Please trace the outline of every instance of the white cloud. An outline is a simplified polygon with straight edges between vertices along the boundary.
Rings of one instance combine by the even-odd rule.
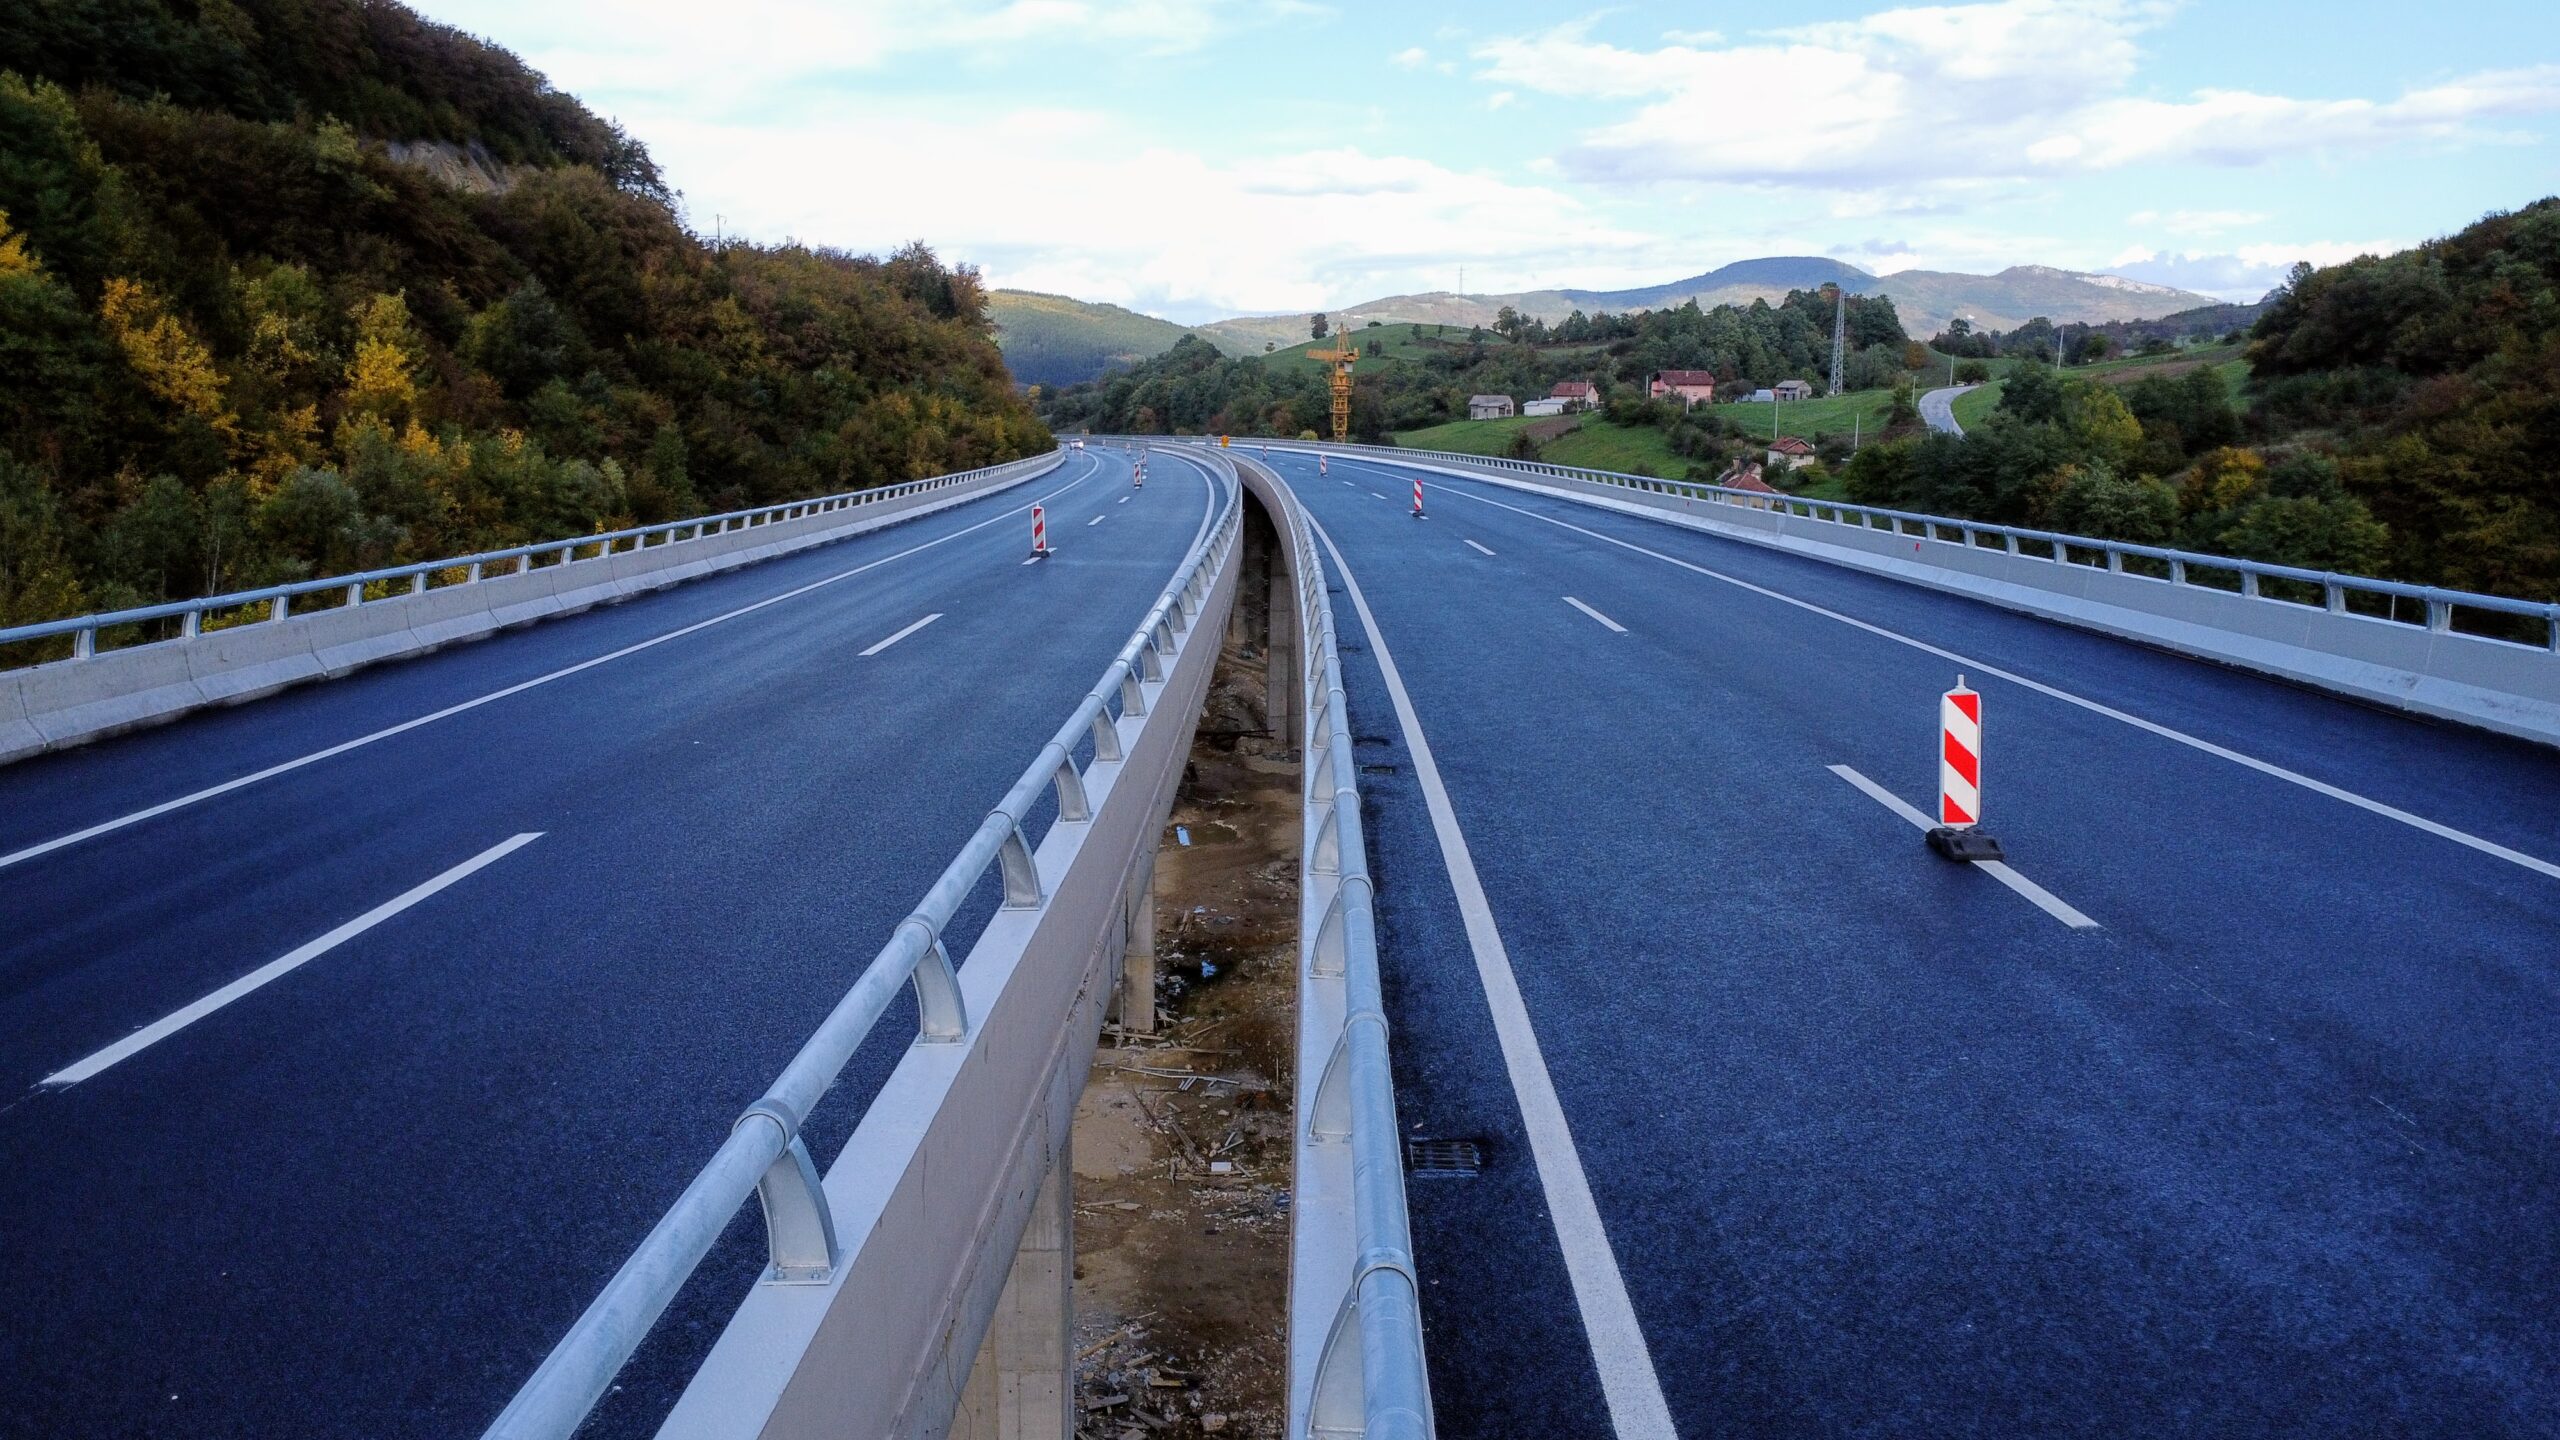
[[[1430,57],[1427,51],[1417,45],[1401,51],[1391,57],[1392,63],[1403,69],[1412,70],[1420,68],[1429,62]]]
[[[419,8],[435,19],[490,38],[523,55],[558,86],[576,93],[656,98],[702,114],[740,106],[764,110],[783,102],[786,89],[875,71],[900,58],[933,54],[966,63],[1041,54],[1063,47],[1158,56],[1197,50],[1237,29],[1331,13],[1303,0],[939,0],[924,5],[885,0],[735,0],[712,6],[693,0],[620,0],[606,22],[588,7],[527,5],[521,0],[420,0]]]
[[[2560,64],[2481,72],[2386,99],[2314,100],[2223,89],[2167,100],[2129,95],[2141,64],[2137,38],[2167,16],[2167,6],[2130,0],[1984,0],[1980,3],[1888,9],[1854,19],[1766,31],[1736,45],[1685,35],[1650,50],[1593,40],[1591,19],[1480,43],[1473,51],[1486,81],[1585,100],[1633,104],[1633,110],[1588,132],[1562,156],[1570,172],[1597,181],[1649,184],[1668,179],[1831,187],[1919,187],[1959,180],[2013,181],[2166,160],[2242,166],[2300,152],[2363,151],[2406,142],[2475,143],[2513,138],[2495,122],[2560,111]]]
[[[1486,103],[1488,109],[1498,110],[1507,106],[1515,101],[1517,95],[1512,91],[1504,90],[1495,92],[1487,98]]]
[[[1564,192],[1353,146],[1276,154],[1203,156],[1082,111],[972,111],[954,120],[858,113],[784,131],[671,117],[652,120],[647,134],[698,218],[720,211],[729,230],[767,240],[800,237],[858,250],[884,250],[924,232],[945,257],[980,263],[992,284],[1065,293],[1189,319],[1326,306],[1416,287],[1414,280],[1468,264],[1470,288],[1512,288],[1538,272],[1579,273],[1593,255],[1652,262],[1654,238],[1602,220]],[[862,185],[810,184],[809,177],[841,170],[852,155],[861,156]],[[950,155],[1005,156],[1002,173],[947,163]],[[902,134],[895,147],[872,143],[891,124]]]
[[[2230,210],[2180,210],[2163,213],[2155,210],[2144,210],[2127,217],[2127,224],[2138,228],[2159,230],[2177,236],[2204,237],[2222,234],[2232,230],[2252,228],[2268,221],[2272,216],[2262,212]]]
[[[2295,263],[2306,261],[2318,266],[2336,265],[2366,254],[2386,254],[2408,248],[2414,242],[2404,239],[2381,239],[2361,242],[2322,241],[2245,245],[2224,253],[2162,253],[2146,247],[2131,247],[2106,266],[2108,271],[2136,279],[2177,286],[2238,303],[2253,303],[2281,282]]]

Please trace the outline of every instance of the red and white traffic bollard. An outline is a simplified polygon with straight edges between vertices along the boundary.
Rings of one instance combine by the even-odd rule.
[[[1424,518],[1423,491],[1423,483],[1417,475],[1413,482],[1413,491],[1412,514],[1414,518]]]
[[[1032,525],[1032,557],[1037,558],[1045,557],[1050,553],[1046,538],[1045,515],[1044,507],[1036,504],[1031,507]]]
[[[1329,471],[1327,457],[1321,454],[1319,456],[1319,472],[1320,476],[1328,475]]]
[[[1945,858],[1964,862],[1997,861],[2004,857],[1998,842],[1978,829],[1982,811],[1982,696],[1967,687],[1961,674],[1955,687],[1941,696],[1939,731],[1940,773],[1938,826],[1927,833],[1930,847]]]
[[[1133,468],[1133,488],[1143,488],[1143,484],[1145,472],[1145,466],[1143,461],[1139,461]]]

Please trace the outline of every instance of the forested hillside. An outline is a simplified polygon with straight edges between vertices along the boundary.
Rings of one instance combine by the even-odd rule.
[[[2541,600],[2560,600],[2560,335],[2560,200],[2547,199],[2407,252],[2320,269],[2302,265],[2268,301],[2247,351],[2252,378],[2242,407],[2210,367],[2117,388],[2028,366],[2009,373],[1998,412],[1960,441],[1939,436],[1866,449],[1845,472],[1849,495],[1868,501]]]
[[[915,245],[885,260],[796,248],[707,247],[680,226],[647,151],[505,54],[381,0],[0,0],[0,625],[905,479],[1012,457],[1049,443],[1001,364],[976,276]],[[389,157],[388,142],[477,146],[505,169],[494,194],[451,188]]]
[[[1115,369],[1125,369],[1166,350],[1190,333],[1185,327],[1120,307],[1029,291],[996,290],[989,293],[989,310],[1009,370],[1023,384],[1062,386],[1094,380]]]

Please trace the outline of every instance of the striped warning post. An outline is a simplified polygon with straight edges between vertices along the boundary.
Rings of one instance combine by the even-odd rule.
[[[1328,475],[1329,471],[1327,457],[1320,453],[1319,458],[1319,476]]]
[[[1037,557],[1044,556],[1050,553],[1046,538],[1045,511],[1043,506],[1036,504],[1031,507],[1032,525],[1032,556]]]
[[[1413,482],[1413,496],[1412,513],[1416,518],[1420,518],[1424,515],[1423,494],[1423,483],[1417,475]]]
[[[1967,687],[1961,674],[1954,689],[1944,693],[1941,701],[1941,749],[1940,822],[1944,827],[1959,829],[1977,825],[1981,812],[1981,695]]]

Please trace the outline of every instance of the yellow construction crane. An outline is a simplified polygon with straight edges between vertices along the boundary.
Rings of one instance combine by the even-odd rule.
[[[1333,438],[1337,442],[1348,441],[1353,365],[1359,353],[1346,332],[1341,332],[1336,349],[1309,349],[1308,358],[1330,366],[1330,380]]]

